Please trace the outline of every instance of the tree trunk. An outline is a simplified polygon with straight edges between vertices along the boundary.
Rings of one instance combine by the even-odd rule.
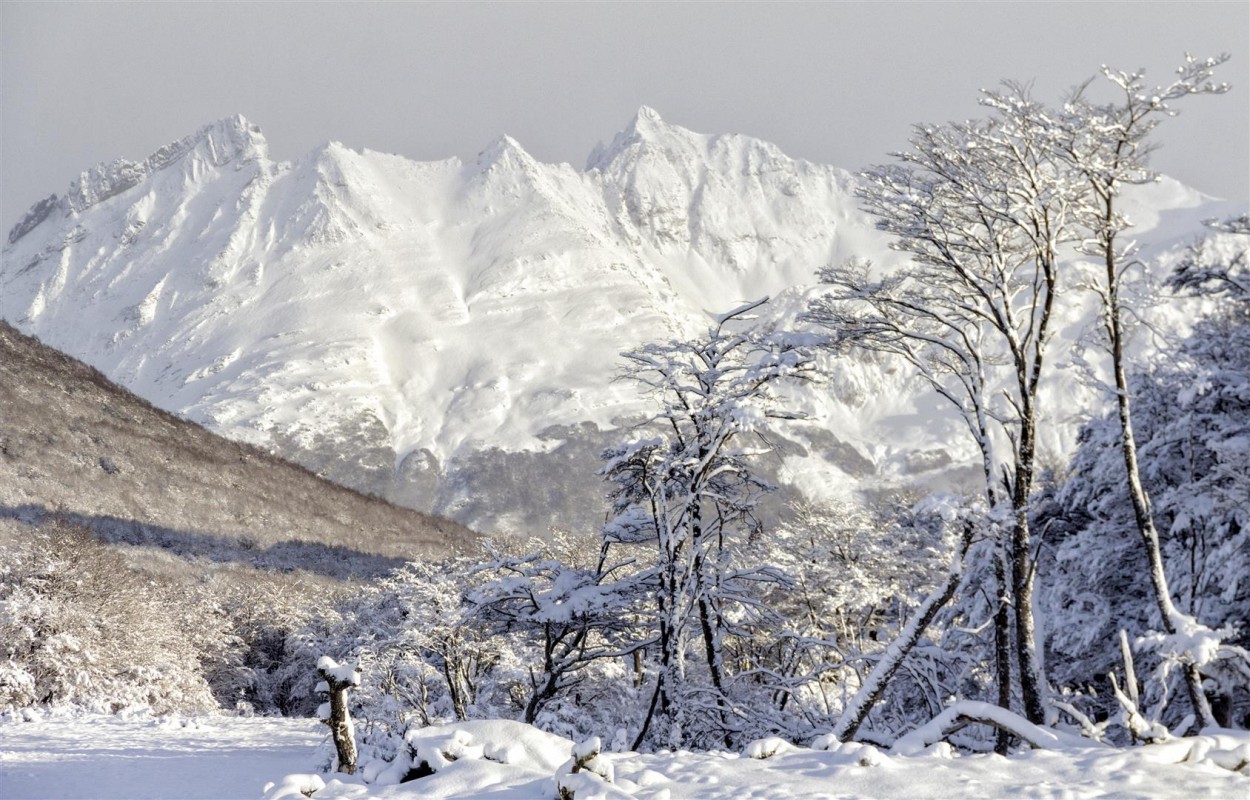
[[[1170,635],[1176,634],[1176,611],[1168,587],[1157,530],[1154,525],[1149,498],[1141,479],[1131,415],[1131,402],[1125,364],[1125,340],[1118,298],[1118,282],[1114,233],[1105,235],[1100,243],[1103,252],[1107,283],[1107,303],[1105,324],[1108,335],[1114,374],[1118,414],[1121,428],[1121,449],[1127,475],[1128,490],[1133,508],[1135,522],[1149,562],[1153,591],[1165,632]],[[1203,689],[1201,676],[1196,664],[1186,663],[1183,670],[1185,683],[1193,711],[1200,727],[1213,727],[1215,722]],[[1111,195],[1105,199],[1104,224],[1109,226],[1114,219]]]
[[[1011,592],[1008,585],[1005,548],[999,546],[994,555],[997,602],[994,618],[995,672],[997,688],[997,703],[1002,708],[1010,710],[1012,693],[1011,670],[1012,653],[1011,640]],[[1000,727],[996,734],[995,752],[1001,755],[1006,755],[1010,748],[1011,736],[1009,731]]]
[[[728,727],[728,715],[727,700],[723,680],[723,665],[720,644],[719,624],[714,624],[707,599],[701,597],[698,603],[700,620],[705,646],[705,653],[709,668],[711,682],[716,693],[717,714],[721,727],[725,746],[730,748],[731,742]]]
[[[692,505],[691,514],[691,544],[695,555],[691,569],[701,632],[704,640],[704,648],[711,681],[718,694],[718,706],[723,706],[724,695],[723,678],[723,663],[720,650],[720,620],[714,613],[709,595],[710,589],[705,580],[705,562],[709,555],[710,548],[703,541],[702,511],[700,505],[700,501],[696,500]],[[719,551],[713,557],[716,561],[719,569]],[[705,451],[700,450],[701,457]]]
[[[467,709],[465,699],[465,690],[460,677],[460,671],[458,664],[454,664],[450,656],[444,655],[443,662],[443,672],[448,688],[449,695],[452,702],[454,715],[458,721],[467,721]]]
[[[1029,502],[1034,468],[1035,426],[1031,402],[1026,401],[1012,498],[1014,518],[1012,534],[1011,572],[1012,594],[1016,632],[1016,655],[1025,716],[1032,724],[1043,724],[1045,720],[1045,701],[1046,682],[1039,656],[1033,608],[1034,571],[1031,550],[1029,516]]]
[[[327,659],[323,659],[318,666],[318,673],[327,688],[329,695],[329,714],[323,721],[330,729],[335,746],[338,760],[338,771],[352,776],[356,770],[357,751],[354,739],[354,728],[347,705],[347,689],[358,684],[358,679],[352,678],[345,679],[332,661],[325,665]]]
[[[675,670],[674,663],[674,655],[676,634],[662,614],[660,622],[659,650],[660,654],[660,665],[656,673],[656,686],[641,728],[630,748],[637,752],[646,740],[657,719],[668,719],[671,707],[671,696]],[[661,601],[661,608],[665,609],[665,603]]]

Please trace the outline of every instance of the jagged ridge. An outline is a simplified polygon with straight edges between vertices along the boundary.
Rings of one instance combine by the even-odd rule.
[[[738,135],[706,136],[672,125],[645,106],[622,132],[593,152],[584,170],[537,162],[511,137],[500,137],[469,164],[455,159],[426,163],[329,144],[290,164],[269,161],[260,131],[241,117],[213,124],[136,165],[98,168],[49,209],[47,200],[20,223],[0,265],[0,316],[91,363],[155,403],[235,437],[277,448],[334,479],[473,524],[539,531],[550,524],[586,528],[602,517],[602,488],[593,473],[597,451],[647,408],[633,387],[615,380],[620,352],[644,342],[689,335],[709,325],[711,315],[767,293],[779,318],[793,317],[820,266],[858,254],[889,264],[895,256],[854,205],[852,178],[840,169],[790,159],[769,143]],[[910,479],[954,459],[965,445],[955,421],[916,399],[903,373],[843,360],[826,395],[810,392],[796,399],[813,421],[798,427],[778,476],[810,493],[847,493],[864,481]],[[1203,197],[1170,183],[1148,204],[1184,219],[1215,215]]]

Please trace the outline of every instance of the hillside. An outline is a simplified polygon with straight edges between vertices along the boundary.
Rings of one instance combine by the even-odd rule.
[[[477,534],[455,523],[409,510],[343,488],[252,446],[233,442],[161,410],[108,380],[98,371],[0,322],[0,516],[32,525],[51,515],[84,524],[106,541],[159,546],[180,555],[282,570],[296,568],[337,577],[375,574],[406,559],[446,555],[470,546]]]
[[[900,258],[857,205],[854,176],[839,168],[792,159],[768,142],[737,135],[707,135],[681,128],[645,107],[619,133],[593,150],[584,168],[539,162],[507,135],[486,146],[475,159],[425,162],[330,143],[292,162],[274,162],[260,128],[239,116],[217,121],[139,161],[120,160],[85,171],[64,193],[39,202],[11,231],[0,262],[0,317],[85,361],[156,405],[235,439],[256,443],[345,485],[482,529],[542,534],[551,527],[590,531],[604,520],[604,486],[596,474],[601,449],[621,441],[650,408],[636,386],[616,379],[624,350],[705,331],[713,315],[768,294],[773,317],[789,325],[815,290],[817,269],[855,256],[889,270]],[[779,433],[790,442],[774,472],[779,483],[816,500],[912,484],[951,489],[973,450],[964,429],[903,370],[848,354],[828,365],[829,382],[793,398],[808,420]],[[1125,198],[1148,265],[1176,256],[1208,217],[1226,215],[1225,205],[1167,179]],[[1102,401],[1074,370],[1056,378],[1053,438],[1042,447],[1058,457],[1069,449],[1078,423]],[[1082,336],[1089,305],[1075,292],[1059,331],[1058,353]]]

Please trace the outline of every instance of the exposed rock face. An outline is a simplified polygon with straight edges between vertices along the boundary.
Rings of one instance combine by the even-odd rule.
[[[17,242],[20,238],[28,233],[50,216],[58,208],[59,198],[54,194],[35,203],[24,217],[11,229],[8,238],[10,244]]]

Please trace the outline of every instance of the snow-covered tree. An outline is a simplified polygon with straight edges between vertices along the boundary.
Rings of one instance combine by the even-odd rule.
[[[895,638],[916,614],[929,615],[925,602],[936,586],[946,592],[949,577],[948,562],[953,537],[962,536],[963,527],[930,512],[928,502],[918,508],[900,496],[871,510],[859,504],[801,505],[789,520],[756,546],[764,550],[763,560],[777,565],[793,578],[791,585],[771,587],[764,600],[780,617],[778,626],[758,631],[750,660],[775,698],[771,709],[759,711],[775,726],[773,730],[800,741],[827,731],[856,700],[875,672],[877,699],[892,691],[890,702],[869,702],[870,687],[856,711],[864,714],[839,733],[853,735],[874,708],[904,717],[926,706],[930,716],[938,712],[947,693],[927,679],[888,681],[899,669],[920,677],[932,664],[937,648],[926,648],[925,658],[917,658],[914,647],[905,663],[901,647],[889,652],[883,645]],[[905,718],[899,726],[885,721],[875,732],[885,737],[908,724]],[[916,627],[918,640],[931,625],[925,621]],[[884,661],[890,662],[879,672],[875,668]],[[935,669],[949,673],[944,664]]]
[[[835,344],[848,344],[902,357],[961,414],[980,451],[986,500],[1009,521],[1010,535],[1003,548],[1004,566],[998,573],[1001,603],[996,622],[1000,703],[1010,704],[1010,611],[1014,612],[1016,655],[1026,713],[1033,722],[1043,721],[1045,681],[1037,651],[1032,605],[1033,567],[1030,545],[1029,502],[1035,472],[1041,383],[1060,282],[1059,261],[1062,248],[1076,239],[1071,210],[1085,189],[1078,173],[1062,160],[1056,146],[1057,125],[1021,84],[1006,84],[1004,91],[984,93],[983,102],[993,114],[987,119],[958,124],[916,126],[910,151],[897,154],[900,163],[865,170],[858,195],[880,229],[896,236],[893,247],[911,256],[911,262],[889,276],[874,275],[866,265],[853,263],[824,269],[820,277],[833,291],[813,301],[807,317],[831,330]]]
[[[603,472],[613,485],[613,519],[603,530],[604,543],[610,548],[643,546],[651,554],[634,578],[653,598],[654,641],[646,642],[657,658],[652,698],[633,746],[652,741],[666,744],[682,741],[687,716],[727,736],[732,729],[724,639],[765,613],[749,589],[758,583],[783,581],[783,575],[767,566],[733,565],[734,550],[761,532],[755,512],[760,497],[770,489],[751,462],[761,451],[759,441],[747,438],[770,417],[786,417],[771,390],[778,381],[805,376],[811,365],[806,353],[791,337],[749,326],[764,300],[749,303],[718,317],[706,335],[693,340],[648,345],[625,354],[626,376],[650,389],[660,407],[647,429],[648,435],[605,451]],[[700,642],[707,686],[695,693],[688,673],[687,646],[693,639]]]
[[[484,629],[472,621],[463,597],[471,588],[476,559],[460,558],[437,562],[413,562],[347,596],[342,597],[290,638],[288,663],[282,669],[300,675],[290,690],[293,696],[313,698],[316,680],[312,668],[322,654],[355,664],[361,671],[361,686],[352,696],[353,714],[363,721],[359,729],[362,742],[390,756],[408,726],[486,716],[508,716],[512,705],[502,673],[519,676],[520,665],[506,644],[490,640]]]
[[[930,626],[943,608],[951,601],[965,584],[969,552],[976,540],[977,524],[975,519],[955,506],[937,513],[958,529],[958,534],[949,538],[951,555],[947,571],[928,592],[912,612],[910,617],[883,650],[873,655],[873,665],[870,671],[860,678],[858,690],[846,702],[831,732],[837,740],[852,739],[885,694],[893,679],[922,640]]]
[[[1172,656],[1199,667],[1215,700],[1213,714],[1223,725],[1241,719],[1233,710],[1250,704],[1250,680],[1240,655],[1250,643],[1244,626],[1250,611],[1250,487],[1250,272],[1247,268],[1247,223],[1242,217],[1217,224],[1218,232],[1196,245],[1169,282],[1176,289],[1213,298],[1211,312],[1196,322],[1190,335],[1148,371],[1128,375],[1141,480],[1158,532],[1160,568],[1167,577],[1170,600],[1184,616],[1199,619],[1221,632],[1189,629],[1210,645],[1204,652],[1188,653],[1162,638],[1163,652],[1146,655],[1150,665]],[[1056,565],[1042,602],[1056,621],[1050,643],[1061,680],[1078,685],[1100,680],[1119,660],[1113,644],[1118,628],[1142,633],[1158,626],[1157,587],[1140,577],[1153,567],[1142,548],[1124,475],[1122,431],[1117,414],[1095,419],[1085,427],[1068,478],[1044,512],[1056,529]]]
[[[343,588],[338,582],[294,573],[279,574],[229,569],[204,577],[195,587],[195,607],[221,617],[228,627],[226,635],[211,644],[216,657],[205,671],[221,706],[228,709],[292,715],[311,713],[317,702],[308,689],[310,656],[297,634],[306,628],[314,616],[322,617],[321,625],[337,619],[335,607]]]
[[[146,575],[132,568],[120,554],[95,540],[89,530],[56,518],[29,532],[15,547],[0,551],[0,711],[35,705],[72,705],[110,711],[132,706],[148,706],[157,712],[206,710],[217,706],[202,668],[210,654],[199,637],[226,638],[222,620],[198,616],[194,606],[186,607],[175,586],[155,575]]]
[[[535,723],[549,702],[584,683],[586,669],[600,659],[626,656],[637,650],[631,639],[635,584],[627,578],[630,561],[609,565],[607,547],[601,546],[592,566],[576,567],[538,553],[517,557],[496,553],[478,570],[484,581],[467,592],[469,621],[480,625],[486,636],[527,638],[528,651],[537,654],[541,665],[528,667],[528,687],[523,700],[523,722]]]
[[[1126,351],[1129,334],[1124,286],[1127,274],[1136,264],[1136,243],[1121,236],[1132,227],[1119,202],[1124,186],[1155,181],[1158,175],[1149,168],[1149,157],[1154,148],[1150,135],[1162,120],[1177,113],[1173,103],[1188,96],[1225,93],[1229,85],[1212,81],[1216,67],[1229,60],[1227,55],[1203,60],[1187,57],[1170,84],[1153,88],[1146,84],[1143,71],[1128,72],[1104,68],[1103,72],[1117,98],[1104,104],[1091,98],[1088,84],[1074,92],[1066,103],[1061,120],[1061,150],[1067,163],[1083,177],[1087,191],[1073,212],[1086,233],[1081,249],[1099,261],[1098,277],[1088,284],[1100,300],[1103,343],[1109,357],[1120,430],[1120,445],[1135,526],[1150,563],[1149,576],[1164,633],[1171,636],[1199,625],[1196,619],[1177,610],[1169,588],[1150,499],[1143,482],[1134,428]],[[1183,665],[1187,689],[1196,718],[1204,725],[1214,724],[1193,655]]]

